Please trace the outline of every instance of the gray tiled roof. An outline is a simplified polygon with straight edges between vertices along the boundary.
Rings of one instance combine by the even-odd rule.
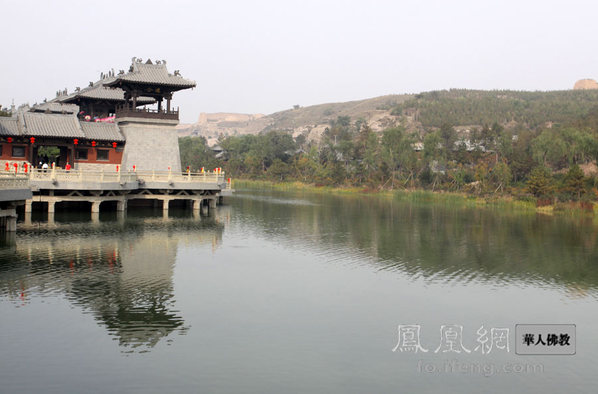
[[[79,112],[79,106],[72,104],[66,104],[59,102],[51,102],[53,101],[34,105],[30,110],[34,112],[45,112],[47,111],[53,113],[66,113],[75,114]]]
[[[85,136],[79,124],[79,121],[75,115],[48,114],[44,113],[23,112],[19,114],[19,119],[24,127],[21,129],[23,135],[30,136],[39,136],[77,138],[84,138]]]
[[[110,85],[116,85],[120,81],[144,83],[171,86],[181,88],[188,88],[195,87],[196,85],[195,81],[184,78],[178,75],[169,74],[165,64],[151,64],[135,62],[132,65],[132,71],[124,74],[115,76],[115,81],[107,83]]]
[[[81,127],[86,138],[92,140],[107,141],[122,142],[126,141],[124,137],[121,133],[116,124],[112,123],[96,122],[80,122]]]
[[[24,111],[19,111],[15,117],[0,117],[0,136],[18,136],[51,137],[78,138],[100,141],[124,142],[125,138],[116,124],[107,122],[89,122],[81,121],[73,114],[61,114],[39,113]]]
[[[0,135],[4,135],[13,136],[20,135],[17,118],[15,117],[0,117]]]
[[[97,82],[93,85],[72,93],[66,96],[61,96],[55,99],[57,101],[66,103],[75,101],[78,98],[83,98],[95,100],[103,100],[124,102],[124,91],[119,88],[110,88],[104,85],[104,84],[113,80],[113,77],[108,80],[102,80]],[[155,99],[148,97],[139,97],[137,100],[138,104],[150,104],[155,102]]]

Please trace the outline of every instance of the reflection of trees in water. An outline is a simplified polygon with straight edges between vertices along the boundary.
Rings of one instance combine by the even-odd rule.
[[[597,245],[598,227],[591,219],[549,217],[532,213],[512,213],[482,208],[477,209],[439,204],[414,204],[376,197],[310,195],[309,200],[315,204],[290,205],[274,203],[268,198],[237,198],[235,202],[253,225],[274,236],[282,236],[292,242],[299,237],[309,244],[325,250],[347,249],[375,257],[380,269],[398,270],[412,276],[422,276],[432,280],[468,282],[472,280],[491,281],[537,281],[543,284],[556,284],[571,289],[571,293],[582,294],[585,288],[598,288],[598,249]]]
[[[17,300],[26,298],[29,294],[42,295],[65,295],[69,301],[84,308],[85,313],[89,313],[113,335],[117,337],[121,346],[137,350],[146,350],[154,346],[163,338],[176,331],[182,334],[186,332],[183,318],[176,309],[172,278],[178,242],[218,245],[222,241],[223,225],[204,217],[201,221],[173,220],[154,220],[132,221],[115,229],[114,223],[103,223],[91,229],[87,223],[56,225],[51,229],[28,232],[17,236],[16,248],[0,250],[0,295],[6,295]]]

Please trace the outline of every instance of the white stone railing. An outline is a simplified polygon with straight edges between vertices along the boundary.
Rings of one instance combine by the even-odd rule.
[[[168,171],[164,172],[160,171],[129,171],[125,172],[107,171],[71,170],[57,169],[34,169],[25,174],[22,173],[18,176],[23,176],[30,179],[32,182],[39,181],[66,182],[117,182],[122,183],[133,182],[141,180],[145,182],[190,183],[212,183],[221,184],[227,182],[224,173],[207,172],[199,173],[175,173]]]
[[[212,183],[221,183],[225,182],[225,176],[223,172],[219,173],[212,172],[194,173],[178,173],[154,171],[139,171],[134,173],[136,173],[138,178],[148,182],[189,182]]]
[[[21,174],[15,174],[14,172],[4,171],[0,173],[0,189],[4,190],[11,189],[29,189],[29,179],[27,175]]]
[[[56,169],[34,169],[29,172],[29,177],[31,181],[45,181],[80,182],[116,182],[123,183],[136,181],[137,177],[134,172],[97,171],[72,170]]]

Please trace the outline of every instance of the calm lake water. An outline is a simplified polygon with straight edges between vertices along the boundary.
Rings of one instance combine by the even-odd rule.
[[[0,247],[0,393],[170,393],[183,392],[222,393],[592,393],[598,385],[596,361],[598,354],[598,226],[590,220],[421,203],[416,204],[375,197],[326,195],[322,194],[244,191],[231,198],[212,215],[196,217],[189,211],[170,210],[169,218],[154,210],[130,210],[125,217],[110,211],[90,220],[90,214],[56,213],[52,219],[41,213],[19,223],[17,235]],[[516,354],[515,324],[576,324],[576,355],[524,356]],[[475,349],[492,329],[508,328],[508,350],[498,340],[486,355]],[[400,351],[411,337],[399,335],[399,324],[420,328],[419,345],[428,352]],[[463,329],[461,337],[442,337],[442,325]],[[461,349],[461,353],[443,351],[449,339]]]

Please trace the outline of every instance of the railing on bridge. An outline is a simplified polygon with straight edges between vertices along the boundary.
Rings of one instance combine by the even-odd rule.
[[[178,173],[154,171],[138,171],[136,173],[138,178],[145,181],[160,182],[191,182],[212,183],[216,183],[220,184],[225,182],[225,177],[223,173],[210,172],[196,173],[187,172],[183,173]]]
[[[25,173],[20,173],[22,177],[27,178],[33,182],[38,181],[67,182],[114,182],[125,183],[138,181],[149,182],[182,183],[202,183],[223,184],[227,181],[223,172],[209,172],[194,173],[188,172],[182,173],[167,171],[99,171],[77,170],[51,169],[33,169]],[[6,172],[14,177],[16,173],[10,173]]]
[[[116,182],[125,183],[137,181],[137,177],[134,172],[115,172],[72,170],[56,169],[33,169],[29,171],[29,179],[32,181],[45,181],[49,180],[53,181],[74,182]]]
[[[29,189],[29,177],[25,174],[18,174],[14,172],[5,172],[0,172],[0,189],[6,190],[9,189]]]

